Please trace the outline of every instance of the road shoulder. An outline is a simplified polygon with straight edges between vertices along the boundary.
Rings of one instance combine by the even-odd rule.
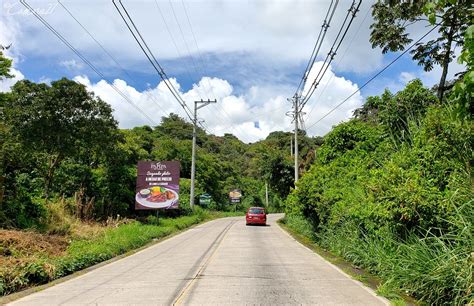
[[[372,295],[387,305],[391,304],[389,300],[384,297],[377,294],[376,292],[378,287],[381,283],[380,279],[361,269],[357,268],[350,263],[339,257],[323,249],[308,238],[293,230],[283,223],[281,219],[276,222],[280,230],[303,247],[325,261],[336,270],[346,276]]]

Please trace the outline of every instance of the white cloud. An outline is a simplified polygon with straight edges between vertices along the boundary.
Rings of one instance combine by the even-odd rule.
[[[0,92],[8,92],[12,89],[10,89],[16,82],[21,80],[24,79],[24,75],[18,70],[14,68],[11,68],[10,74],[14,75],[14,77],[12,78],[5,78],[1,80],[0,81]]]
[[[285,99],[291,94],[291,87],[266,87],[252,86],[246,94],[240,95],[235,95],[232,86],[225,80],[214,78],[202,78],[200,82],[187,92],[182,92],[182,96],[191,110],[195,100],[200,100],[200,95],[205,95],[209,91],[214,92],[219,103],[209,105],[199,110],[199,118],[204,119],[211,132],[220,135],[231,132],[245,142],[253,142],[264,138],[271,132],[277,130],[292,130],[291,119],[284,114],[292,107]],[[185,118],[185,113],[171,95],[163,82],[152,88],[140,92],[122,80],[117,79],[112,84],[125,94],[132,101],[158,123],[161,117],[173,112]],[[106,81],[102,80],[93,84],[86,76],[78,76],[73,78],[86,86],[97,95],[110,104],[114,110],[114,114],[123,129],[151,123],[121,97]],[[316,91],[315,96],[319,100],[311,99],[304,110],[308,112],[315,105],[315,112],[308,118],[308,123],[312,123],[318,117],[328,111],[331,107],[357,89],[357,85],[341,77],[336,76],[330,69],[320,85],[324,86],[330,81],[324,92]],[[361,105],[362,99],[361,95],[356,95],[335,113],[309,131],[309,135],[323,135],[329,131],[332,125],[351,117],[353,109]],[[180,87],[176,80],[172,79],[174,85],[178,90]],[[322,63],[315,63],[320,67]]]
[[[4,21],[0,19],[0,29],[2,29],[0,32],[0,45],[5,46],[10,46],[9,48],[3,51],[4,56],[9,59],[13,59],[12,67],[9,73],[13,75],[13,78],[6,79],[0,80],[0,92],[6,92],[10,91],[10,87],[14,85],[18,81],[24,79],[24,75],[16,68],[19,61],[21,60],[17,51],[18,49],[16,45],[17,41],[16,38],[19,31],[18,27],[15,23],[9,24],[8,31],[6,31],[7,25]]]
[[[416,78],[416,74],[408,72],[401,72],[399,76],[399,81],[404,85],[408,83]]]
[[[193,1],[185,3],[201,53],[216,54],[236,53],[263,58],[268,65],[282,67],[289,64],[294,65],[304,64],[310,54],[330,2],[329,0],[311,1],[297,0],[283,0],[279,1]],[[194,44],[193,37],[181,1],[173,1],[173,7],[180,23],[179,28],[169,2],[157,1],[163,15],[163,20],[153,0],[142,3],[130,2],[124,3],[150,47],[161,60],[176,59],[181,55],[188,55],[188,51],[195,56],[198,51]],[[62,2],[86,28],[126,67],[145,60],[138,47],[111,2],[89,1],[85,7],[82,2]],[[21,43],[21,49],[24,54],[34,53],[38,56],[63,57],[70,52],[41,23],[28,13],[15,0],[5,0],[3,5],[4,19],[9,28],[14,25],[21,25],[17,38]],[[372,3],[364,2],[345,42],[341,47],[341,53],[354,36],[354,41],[338,65],[338,69],[348,71],[370,71],[380,66],[383,56],[378,50],[373,50],[368,43],[369,27],[372,20],[370,14],[364,22],[363,18]],[[101,61],[103,55],[95,43],[60,5],[53,6],[48,2],[32,0],[28,2],[35,8],[44,12],[42,16],[80,51],[88,55],[100,55],[99,64],[106,65],[109,61]],[[320,52],[320,59],[326,55],[351,3],[339,0],[339,6],[327,35],[327,41]],[[356,31],[363,20],[363,23],[356,35]],[[171,32],[166,31],[165,21]],[[182,30],[185,41],[181,35],[180,26]],[[178,51],[172,41],[176,42]],[[362,56],[364,61],[357,60]]]
[[[59,65],[64,67],[68,69],[68,70],[75,71],[82,69],[84,65],[80,62],[79,62],[74,59],[70,59],[72,60],[64,60],[59,62]]]

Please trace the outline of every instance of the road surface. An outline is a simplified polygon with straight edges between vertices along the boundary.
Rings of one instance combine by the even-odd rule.
[[[119,260],[67,281],[14,301],[11,305],[170,305],[231,305],[254,304],[266,305],[285,304],[356,305],[385,305],[387,301],[377,296],[369,289],[352,279],[311,251],[297,242],[287,234],[276,224],[276,220],[283,215],[269,215],[269,225],[265,227],[259,226],[245,226],[244,217],[220,219],[200,225],[172,238],[143,250],[131,256]]]

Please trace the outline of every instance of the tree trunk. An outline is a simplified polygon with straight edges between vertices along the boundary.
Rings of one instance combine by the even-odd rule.
[[[438,87],[438,98],[441,103],[442,103],[443,97],[445,90],[445,85],[449,66],[450,60],[450,56],[453,39],[455,32],[456,25],[455,24],[456,20],[456,16],[457,15],[453,14],[450,30],[449,29],[447,40],[445,51],[446,52],[443,59],[442,66],[442,73],[440,81]]]
[[[59,154],[54,157],[50,158],[48,162],[48,170],[45,179],[45,189],[44,194],[46,202],[47,201],[49,197],[49,193],[51,188],[53,178],[55,171],[61,160],[60,154]]]

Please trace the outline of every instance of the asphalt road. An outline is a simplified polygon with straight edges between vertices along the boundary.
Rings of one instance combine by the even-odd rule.
[[[261,226],[245,226],[244,217],[220,219],[203,224],[165,241],[152,246],[133,255],[119,260],[72,279],[15,301],[11,305],[170,305],[190,304],[201,305],[233,305],[252,304],[266,305],[285,304],[356,305],[383,305],[388,303],[360,283],[350,278],[335,267],[294,240],[277,225],[276,220],[282,215],[269,215],[269,225],[265,227]]]

